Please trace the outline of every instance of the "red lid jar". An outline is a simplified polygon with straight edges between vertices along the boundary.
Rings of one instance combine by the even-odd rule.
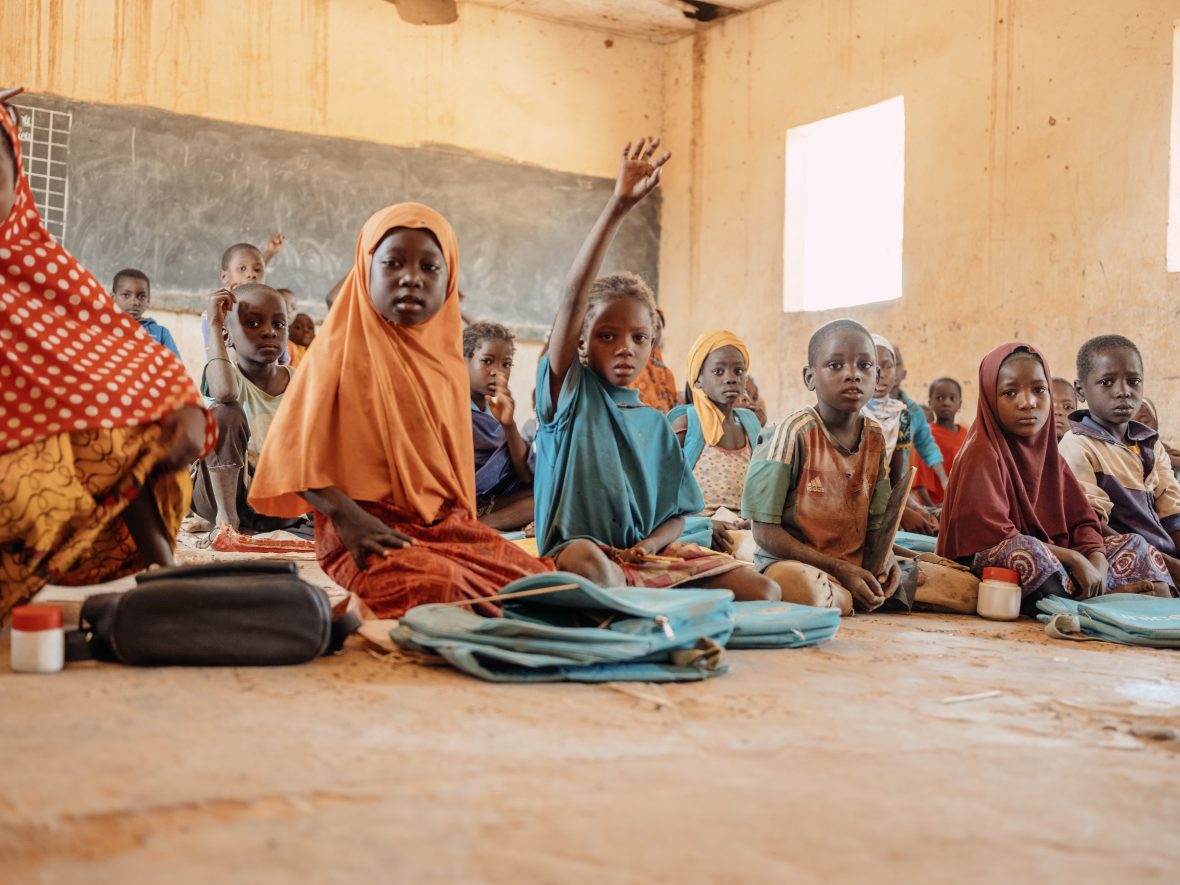
[[[63,628],[63,617],[61,608],[55,606],[35,604],[15,607],[12,611],[12,630],[27,632],[36,632],[46,630],[59,629]]]
[[[1000,567],[988,567],[983,570],[982,578],[986,581],[989,580],[1012,584],[1019,586],[1020,582],[1018,573],[1014,570]]]

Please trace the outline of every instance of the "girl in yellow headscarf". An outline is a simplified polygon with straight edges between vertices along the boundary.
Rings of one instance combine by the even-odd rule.
[[[737,336],[727,330],[714,330],[701,335],[691,349],[687,364],[686,405],[677,407],[669,415],[673,428],[685,451],[685,456],[702,491],[705,505],[698,518],[687,520],[686,533],[711,531],[712,547],[752,561],[753,546],[748,522],[737,519],[718,519],[714,516],[723,509],[740,514],[745,475],[762,426],[754,412],[736,406],[744,395],[749,362],[749,351]]]

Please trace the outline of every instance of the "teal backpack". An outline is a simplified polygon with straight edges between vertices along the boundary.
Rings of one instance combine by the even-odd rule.
[[[724,648],[799,648],[833,637],[839,625],[839,611],[782,603],[735,603],[729,590],[695,589],[601,588],[574,574],[558,572],[527,577],[507,585],[496,598],[502,606],[503,618],[485,618],[452,604],[427,604],[408,610],[390,635],[405,650],[435,654],[467,674],[494,682],[605,681],[677,682],[702,680],[728,672]]]
[[[1046,633],[1054,638],[1084,641],[1095,640],[1160,648],[1180,648],[1180,599],[1145,595],[1115,593],[1084,600],[1076,600],[1053,595],[1037,601],[1037,608],[1044,613],[1037,617],[1045,625]]]

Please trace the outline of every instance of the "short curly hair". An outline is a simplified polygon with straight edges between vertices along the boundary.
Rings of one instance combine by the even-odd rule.
[[[1142,356],[1137,346],[1129,339],[1120,335],[1109,334],[1094,337],[1085,342],[1078,351],[1076,359],[1077,381],[1084,382],[1092,370],[1097,356],[1101,353],[1125,349],[1132,351],[1142,361]]]
[[[629,297],[638,301],[648,309],[653,324],[653,336],[656,331],[657,324],[662,325],[660,315],[654,294],[645,280],[637,274],[626,272],[621,272],[601,277],[595,280],[590,289],[583,329],[588,329],[599,313],[608,305],[622,298]]]
[[[479,345],[486,340],[504,340],[510,343],[512,347],[511,353],[515,355],[515,336],[508,328],[498,323],[487,321],[478,321],[467,326],[463,331],[463,354],[465,358],[471,358]]]

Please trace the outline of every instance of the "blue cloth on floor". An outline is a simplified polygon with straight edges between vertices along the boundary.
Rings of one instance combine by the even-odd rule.
[[[927,552],[935,552],[937,543],[937,537],[907,532],[899,530],[896,535],[894,543],[909,550],[920,553]]]
[[[1055,638],[1083,640],[1094,639],[1124,644],[1163,648],[1180,648],[1180,599],[1136,594],[1115,593],[1084,600],[1076,600],[1059,596],[1050,596],[1037,601],[1037,608],[1045,614],[1037,616],[1046,625],[1046,632]]]
[[[840,610],[782,602],[749,602],[734,602],[734,628],[732,636],[726,644],[726,649],[795,648],[809,646],[832,638],[837,632],[840,621]]]

